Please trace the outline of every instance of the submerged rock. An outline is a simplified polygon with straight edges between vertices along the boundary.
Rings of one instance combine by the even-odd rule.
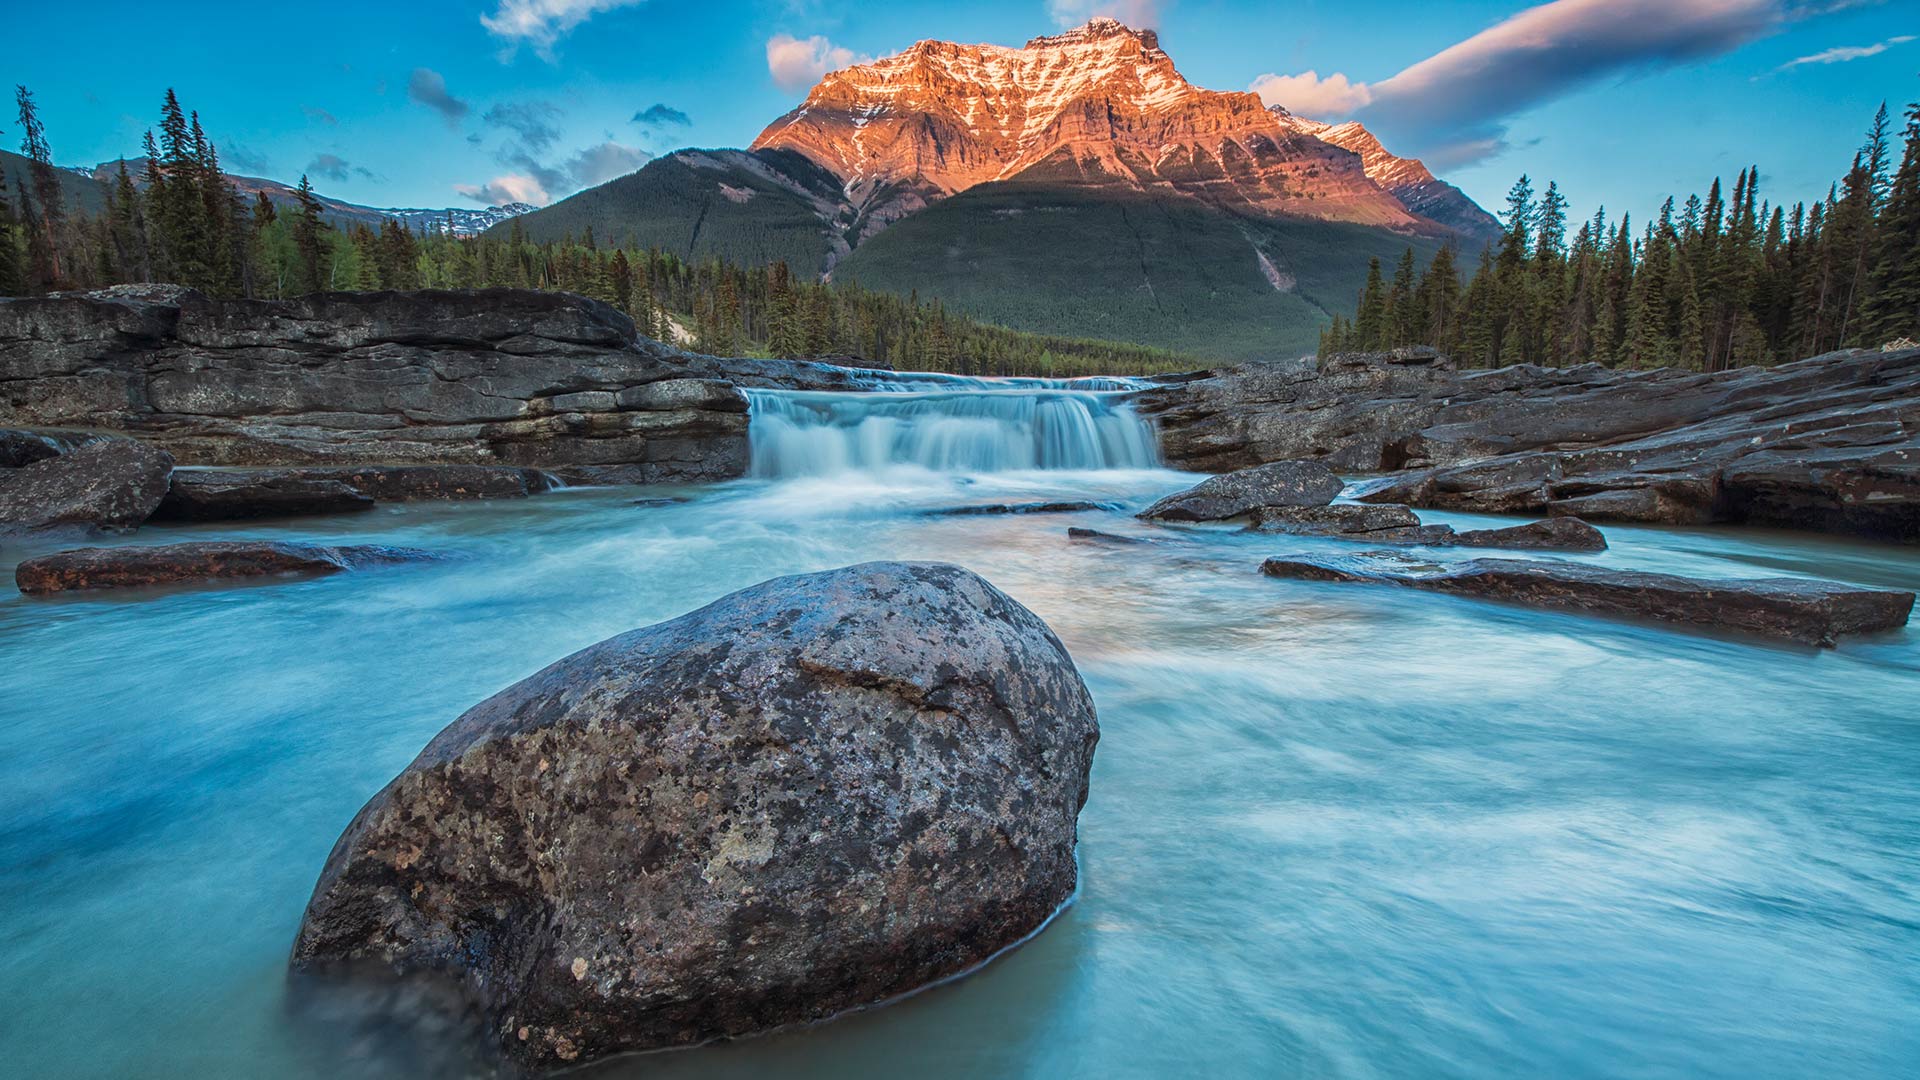
[[[34,596],[66,591],[145,586],[278,575],[317,575],[381,565],[431,559],[437,556],[422,550],[373,545],[335,546],[273,541],[186,542],[172,545],[82,548],[28,559],[16,567],[15,580],[20,591]]]
[[[1282,461],[1253,467],[1210,478],[1195,487],[1165,497],[1138,514],[1142,519],[1170,521],[1210,521],[1230,519],[1265,507],[1324,507],[1340,494],[1343,484],[1324,464],[1310,461]]]
[[[1438,565],[1374,554],[1350,556],[1291,556],[1266,559],[1261,570],[1269,576],[1319,581],[1387,583],[1438,592],[1495,599],[1542,608],[1645,617],[1699,627],[1731,630],[1830,647],[1839,636],[1894,629],[1906,624],[1915,600],[1914,593],[1854,587],[1838,583],[1784,578],[1744,579],[1699,579],[1569,562],[1485,559]]]
[[[1092,701],[1064,648],[1038,617],[965,569],[941,564],[871,563],[761,583],[681,617],[593,645],[508,688],[457,719],[361,811],[335,847],[311,899],[292,956],[302,970],[343,962],[391,972],[435,971],[462,981],[507,1055],[538,1067],[757,1032],[881,1001],[971,968],[1037,930],[1074,891],[1076,825],[1098,732]]]
[[[155,514],[158,519],[204,521],[282,517],[372,510],[376,500],[342,480],[300,475],[297,470],[253,470],[239,471],[175,470],[168,493]]]
[[[1156,543],[1152,538],[1122,535],[1079,527],[1071,527],[1066,531],[1070,540],[1111,545],[1140,545]]]
[[[942,508],[926,511],[927,516],[967,516],[1014,515],[1103,511],[1117,511],[1121,507],[1118,503],[1087,501],[1055,501],[1014,504],[984,504]]]
[[[168,490],[173,458],[165,452],[129,439],[98,439],[55,456],[0,473],[0,531],[69,530],[87,532],[125,531],[135,528],[153,513]]]

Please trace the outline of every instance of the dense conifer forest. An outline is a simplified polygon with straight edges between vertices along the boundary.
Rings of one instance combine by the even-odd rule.
[[[1785,206],[1763,198],[1758,167],[1741,171],[1729,195],[1718,180],[1677,207],[1671,197],[1637,235],[1627,216],[1611,222],[1603,208],[1568,235],[1567,202],[1554,183],[1539,197],[1525,175],[1509,193],[1501,241],[1485,249],[1463,288],[1459,252],[1445,248],[1417,273],[1413,251],[1405,252],[1389,278],[1376,260],[1350,320],[1338,316],[1321,338],[1322,352],[1432,343],[1469,366],[1598,362],[1607,366],[1676,367],[1706,371],[1787,361],[1846,347],[1871,347],[1920,336],[1920,103],[1907,108],[1903,153],[1893,161],[1886,107],[1881,107],[1843,177],[1822,200]]]

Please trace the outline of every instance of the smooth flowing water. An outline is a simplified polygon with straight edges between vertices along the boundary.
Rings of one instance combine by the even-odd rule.
[[[974,568],[1047,619],[1073,653],[1099,704],[1103,733],[1081,829],[1081,893],[1044,934],[968,979],[813,1029],[598,1066],[591,1076],[1871,1077],[1914,1076],[1920,1042],[1920,637],[1913,629],[1820,652],[1387,589],[1268,580],[1256,572],[1264,555],[1353,546],[1213,528],[1151,529],[1120,513],[943,518],[927,509],[1073,498],[1138,506],[1197,478],[1139,465],[1136,419],[1097,390],[1027,386],[985,391],[1030,397],[1015,404],[920,397],[964,388],[902,390],[898,413],[875,401],[755,395],[756,479],[682,490],[579,489],[513,502],[384,506],[368,514],[244,526],[144,528],[134,543],[235,535],[391,542],[459,553],[459,561],[244,587],[40,600],[0,597],[0,1071],[10,1076],[399,1077],[478,1071],[457,1033],[401,999],[313,1001],[289,993],[284,962],[306,898],[333,841],[360,806],[461,710],[568,652],[771,576],[881,558],[947,560]],[[1752,530],[1610,528],[1606,564],[1707,575],[1809,575],[1911,589],[1920,586],[1920,552]],[[1069,543],[1067,525],[1173,538],[1148,547]],[[983,425],[973,436],[933,435],[958,419]],[[0,570],[44,548],[8,545]]]

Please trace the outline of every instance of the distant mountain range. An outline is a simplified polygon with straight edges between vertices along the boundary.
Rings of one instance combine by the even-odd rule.
[[[520,218],[535,240],[582,234],[751,263],[776,259],[844,281],[938,298],[972,314],[1027,330],[1122,339],[1231,359],[1304,351],[1333,312],[1349,312],[1372,257],[1391,263],[1410,245],[1423,261],[1446,242],[1477,250],[1499,232],[1495,219],[1417,161],[1395,156],[1359,123],[1329,125],[1266,106],[1254,93],[1203,90],[1182,77],[1153,34],[1104,18],[1018,48],[923,41],[899,54],[830,73],[797,108],[770,124],[747,150],[686,150],[660,157],[639,171]]]
[[[499,223],[536,209],[525,202],[486,207],[414,208],[383,208],[363,206],[320,195],[323,219],[340,226],[362,224],[377,229],[383,220],[402,221],[412,230],[437,233],[451,229],[454,235],[476,235]],[[71,206],[94,214],[104,208],[107,188],[116,179],[119,160],[88,168],[70,167],[59,170],[64,200]],[[275,180],[227,173],[225,178],[250,200],[263,190],[277,208],[286,208],[297,202],[294,186]],[[30,161],[21,155],[0,150],[0,172],[4,173],[10,191],[19,191],[29,175]],[[145,158],[128,158],[125,165],[137,185],[144,187]]]

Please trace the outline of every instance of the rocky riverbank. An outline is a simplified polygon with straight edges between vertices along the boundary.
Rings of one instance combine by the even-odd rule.
[[[1138,407],[1159,421],[1164,457],[1174,467],[1219,472],[1279,461],[1318,460],[1343,473],[1392,473],[1362,498],[1431,508],[1677,524],[1747,523],[1808,529],[1910,543],[1920,539],[1920,349],[1838,353],[1774,367],[1711,373],[1522,366],[1462,372],[1433,350],[1411,350],[1245,365],[1181,378],[1139,395]]]
[[[576,295],[509,289],[319,294],[289,301],[216,299],[174,286],[142,286],[0,302],[0,427],[34,429],[76,428],[130,435],[165,450],[184,465],[479,464],[540,468],[572,480],[630,482],[717,480],[742,475],[747,465],[747,404],[737,386],[853,387],[863,373],[806,362],[726,360],[689,354],[638,336],[631,320],[608,305]],[[0,447],[7,459],[45,456],[59,448],[59,438]]]

